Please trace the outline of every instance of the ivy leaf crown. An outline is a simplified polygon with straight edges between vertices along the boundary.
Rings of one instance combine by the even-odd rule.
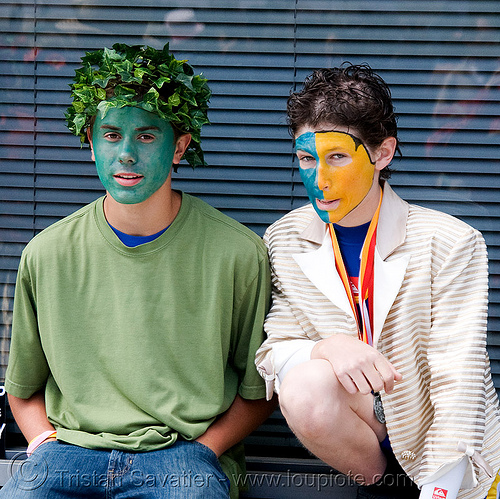
[[[211,95],[206,79],[199,75],[195,75],[193,67],[184,60],[177,60],[170,52],[168,43],[160,50],[147,46],[131,46],[117,42],[111,49],[107,48],[86,53],[82,58],[82,67],[75,70],[74,83],[70,85],[73,102],[65,114],[68,128],[75,135],[79,136],[82,144],[87,140],[86,131],[99,111],[105,116],[109,109],[127,106],[136,106],[153,113],[170,122],[174,129],[181,133],[190,133],[192,137],[190,144],[183,157],[194,168],[201,165],[206,165],[201,147],[201,126],[210,123],[207,116],[208,105]]]

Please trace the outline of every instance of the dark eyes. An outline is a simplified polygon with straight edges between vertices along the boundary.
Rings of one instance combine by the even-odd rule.
[[[116,132],[108,132],[104,134],[104,138],[109,141],[112,142],[116,142],[122,139],[122,135]],[[140,141],[146,143],[150,143],[154,141],[155,140],[155,136],[151,134],[141,134],[136,138]]]
[[[138,138],[143,141],[146,142],[150,142],[154,140],[155,138],[155,136],[150,134],[141,134]]]
[[[298,154],[299,164],[302,169],[308,169],[315,168],[316,164],[316,160],[313,156],[305,155],[303,156]]]
[[[121,138],[120,134],[119,134],[115,132],[108,132],[104,134],[104,138],[108,139],[106,140],[114,141],[118,140]]]

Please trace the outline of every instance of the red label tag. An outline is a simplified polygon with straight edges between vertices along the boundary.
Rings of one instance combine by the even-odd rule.
[[[446,489],[435,487],[435,488],[433,492],[432,499],[446,499],[448,491]]]

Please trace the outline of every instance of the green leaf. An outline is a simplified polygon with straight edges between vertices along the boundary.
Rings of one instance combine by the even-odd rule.
[[[97,91],[97,97],[101,100],[105,100],[107,96],[104,88],[98,88]]]
[[[86,122],[85,116],[81,114],[77,114],[74,119],[75,131],[74,133],[78,135],[80,133]]]
[[[166,83],[170,83],[171,79],[168,77],[163,76],[159,78],[154,82],[157,87],[160,88]]]
[[[141,104],[141,108],[149,112],[155,112],[155,108],[156,109],[154,105],[150,103],[146,102],[145,102]]]
[[[107,100],[109,101],[102,101],[98,104],[97,109],[101,114],[101,116],[103,119],[106,115],[109,109],[114,108],[118,105],[117,104],[116,101],[111,101]]]
[[[73,103],[73,107],[76,113],[83,113],[85,109],[85,105],[80,101],[76,101]]]
[[[73,94],[77,97],[84,103],[90,102],[94,100],[97,94],[97,92],[95,88],[91,87],[87,87],[83,88],[74,89]]]
[[[142,68],[135,68],[134,71],[134,76],[142,80],[142,79],[144,75],[149,73],[150,72]]]
[[[107,87],[111,78],[111,76],[108,76],[104,78],[99,75],[100,76],[92,80],[92,85],[97,85],[104,89],[105,88]]]
[[[178,82],[183,84],[191,90],[194,90],[192,83],[192,81],[193,77],[185,74],[180,73],[182,74],[177,75],[175,79]]]
[[[99,63],[103,56],[104,50],[95,50],[97,51],[90,52],[86,52],[86,56],[82,57],[82,62],[91,66],[95,65]]]
[[[172,107],[180,105],[181,99],[178,93],[177,92],[173,94],[168,98],[168,102]]]
[[[116,97],[129,98],[129,99],[133,98],[136,94],[136,90],[132,87],[127,86],[123,85],[117,85],[114,89],[114,96]]]
[[[143,98],[144,102],[150,103],[156,107],[158,106],[159,94],[157,90],[153,87],[151,87],[146,94],[145,94]]]

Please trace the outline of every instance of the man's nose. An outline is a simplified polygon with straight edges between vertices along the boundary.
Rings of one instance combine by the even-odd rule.
[[[327,191],[331,188],[332,184],[331,177],[328,165],[327,165],[320,161],[317,171],[317,176],[318,186],[319,190]]]
[[[136,161],[136,157],[135,150],[131,141],[127,140],[122,140],[121,147],[119,155],[119,162],[123,164],[134,164]]]

